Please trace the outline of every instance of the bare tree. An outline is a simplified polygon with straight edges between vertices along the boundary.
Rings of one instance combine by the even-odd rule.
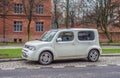
[[[56,19],[55,22],[58,23],[57,21],[59,21],[58,17],[59,19],[59,15],[58,13],[62,12],[62,14],[59,14],[62,15],[61,18],[62,16],[62,18],[65,22],[66,28],[70,27],[69,26],[69,6],[70,8],[69,4],[69,0],[60,0],[62,1],[58,0],[54,0],[54,14]],[[59,8],[60,11],[56,10]],[[57,4],[56,6],[57,2],[59,2],[58,5]],[[64,17],[65,14],[65,19]]]
[[[112,43],[112,37],[109,31],[108,32],[108,27],[110,24],[111,22],[112,24],[112,20],[111,20],[113,13],[114,7],[112,5],[112,0],[106,0],[102,1],[104,0],[99,0],[98,4],[99,2],[98,6],[98,10],[99,14],[98,13],[99,17],[98,15],[98,22],[97,20],[98,24],[99,22],[98,27],[99,25],[102,30],[102,32],[103,30],[106,35],[110,43],[111,41]],[[99,5],[100,5],[100,6],[99,7]]]
[[[31,35],[30,34],[30,29],[31,23],[33,19],[33,15],[35,19],[36,17],[34,15],[35,9],[37,4],[43,4],[44,1],[42,0],[22,0],[22,2],[24,10],[25,15],[28,21],[27,29],[28,39],[29,42],[30,38]]]
[[[111,19],[112,24],[110,24],[116,26],[120,28],[120,1],[118,0],[114,1],[112,4],[113,9],[114,7],[113,14],[111,15],[112,21]]]
[[[58,7],[61,7],[61,8],[65,14],[65,19],[63,18],[65,20],[66,28],[67,28],[70,26],[68,25],[72,25],[69,27],[75,27],[74,26],[74,25],[79,23],[80,24],[84,24],[82,25],[86,27],[87,23],[90,23],[90,21],[93,22],[90,20],[93,20],[93,19],[88,19],[87,16],[91,17],[90,16],[91,14],[96,15],[96,17],[94,15],[95,18],[94,19],[95,22],[97,23],[98,26],[98,20],[97,16],[98,18],[99,16],[99,12],[98,8],[100,8],[96,6],[99,4],[96,4],[100,1],[92,0],[69,0],[71,1],[67,0],[62,1],[65,3],[62,3],[62,8],[61,6]],[[96,21],[95,20],[97,19],[97,21]]]
[[[62,6],[57,5],[62,8],[60,9],[62,10],[64,14],[62,15],[65,15],[65,18],[63,18],[65,22],[66,28],[74,27],[74,26],[77,22],[80,17],[81,19],[81,10],[82,12],[81,8],[82,4],[81,1],[83,0],[63,0],[65,1],[60,1],[62,2]],[[76,19],[76,20],[75,21],[75,19]],[[69,25],[70,25],[70,26],[69,27]]]
[[[69,4],[70,5],[69,10],[69,16],[71,27],[72,29],[74,27],[75,23],[75,19],[77,16],[76,17],[77,13],[78,8],[77,10],[78,6],[78,0],[71,0]]]
[[[82,7],[81,2],[82,0],[71,0],[69,1],[69,5],[67,4],[69,6],[68,8],[66,7],[66,13],[68,11],[68,17],[67,17],[67,14],[66,14],[67,19],[66,20],[70,23],[69,25],[72,25],[70,27],[73,28],[75,25],[76,24],[76,21],[77,19],[76,18],[80,18],[81,15],[81,13],[80,13],[82,10],[81,10],[81,7]],[[67,19],[68,19],[68,20]]]
[[[59,11],[60,9],[60,0],[53,0],[53,23],[55,24],[55,28],[59,28],[59,24],[60,16],[63,14]]]
[[[94,24],[95,22],[98,28],[99,26],[101,29],[106,35],[110,43],[111,41],[112,43],[112,34],[111,36],[109,29],[108,31],[108,26],[111,26],[109,25],[115,21],[116,20],[112,18],[115,18],[113,17],[114,13],[114,10],[117,8],[112,4],[116,4],[112,1],[114,0],[99,0],[95,1],[91,4],[95,5],[91,7],[93,7],[93,11],[91,13],[90,11],[88,16],[93,22],[94,20]]]
[[[32,20],[34,7],[35,1],[36,0],[22,0],[23,5],[25,14],[27,18],[28,22],[27,28],[28,38],[28,42],[30,39],[30,25]]]
[[[75,12],[76,19],[75,17],[76,21],[75,19],[76,23],[77,24],[81,24],[82,23],[83,13],[83,4],[84,0],[78,0],[76,4],[77,4],[76,13]]]
[[[1,0],[0,3],[0,18],[4,19],[3,20],[3,42],[6,42],[6,24],[5,26],[6,22],[6,17],[9,11],[10,13],[12,4],[9,0]]]

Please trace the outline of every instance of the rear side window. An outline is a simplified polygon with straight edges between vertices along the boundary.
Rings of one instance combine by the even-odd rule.
[[[81,41],[85,41],[94,40],[95,36],[93,31],[82,31],[78,32],[78,39]]]

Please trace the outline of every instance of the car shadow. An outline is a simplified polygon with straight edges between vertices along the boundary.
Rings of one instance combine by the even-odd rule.
[[[58,60],[54,61],[49,65],[54,65],[65,64],[78,63],[96,63],[94,62],[90,62],[86,59],[68,59],[70,60],[66,59],[68,60]],[[25,63],[28,65],[37,65],[35,66],[39,65],[44,66],[50,66],[48,65],[42,65],[38,63],[40,62],[34,61],[28,61],[24,60],[24,64]],[[99,62],[101,62],[101,60],[96,61]]]
[[[59,60],[51,62],[54,64],[58,64],[67,63],[73,63],[84,62],[88,62],[88,60],[86,59],[69,59],[65,60]]]

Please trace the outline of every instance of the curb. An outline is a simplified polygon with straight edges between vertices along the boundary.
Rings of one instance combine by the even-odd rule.
[[[106,56],[107,57],[118,56],[120,56],[120,53],[115,53],[113,54],[103,54],[100,56],[105,57]]]
[[[12,58],[8,59],[0,59],[0,62],[4,62],[15,61],[23,61],[25,59],[19,58]]]

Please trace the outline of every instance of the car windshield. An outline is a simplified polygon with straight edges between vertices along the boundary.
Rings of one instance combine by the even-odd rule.
[[[44,33],[40,39],[40,41],[47,41],[48,42],[52,40],[55,35],[57,31],[51,31],[53,30],[49,31],[48,30],[45,34]]]

